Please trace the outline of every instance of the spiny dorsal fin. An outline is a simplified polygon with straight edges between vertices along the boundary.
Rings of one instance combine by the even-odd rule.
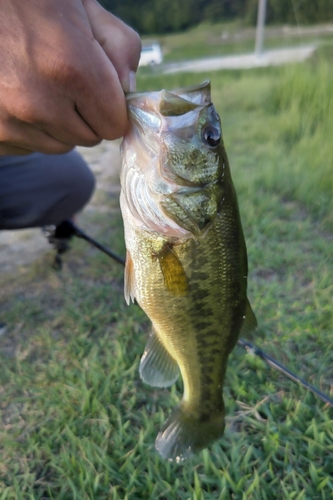
[[[174,295],[185,295],[188,289],[188,280],[182,264],[172,249],[168,244],[165,244],[161,250],[156,257],[158,258],[164,279],[164,283],[167,290]]]
[[[135,283],[134,268],[132,259],[129,251],[127,249],[126,256],[125,272],[124,279],[124,293],[126,302],[129,306],[131,299],[134,304],[135,294]]]
[[[166,350],[155,331],[153,330],[146,345],[144,353],[141,359],[139,370],[140,375],[143,381],[152,386],[159,387],[167,387],[173,384],[179,376],[179,369],[177,363]]]

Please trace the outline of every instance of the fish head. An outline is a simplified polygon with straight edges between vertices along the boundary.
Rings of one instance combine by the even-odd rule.
[[[223,197],[221,187],[227,163],[226,153],[223,144],[220,118],[211,101],[209,81],[201,85],[175,90],[171,92],[164,90],[158,92],[134,93],[127,96],[128,113],[131,125],[122,145],[123,163],[122,186],[126,183],[124,176],[129,175],[136,173],[137,181],[139,176],[144,176],[146,208],[150,211],[159,212],[160,220],[163,216],[177,224],[183,234],[200,231],[211,219]],[[130,203],[136,207],[136,214],[142,218],[143,209],[138,206],[144,201],[142,195],[136,201],[132,198],[138,197],[133,188]],[[192,220],[184,221],[183,211],[192,213]]]

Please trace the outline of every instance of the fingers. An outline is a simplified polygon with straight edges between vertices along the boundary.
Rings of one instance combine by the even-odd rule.
[[[29,150],[28,150],[18,147],[12,146],[5,144],[0,144],[0,156],[5,156],[10,155],[17,156],[21,156],[29,154],[33,151]]]
[[[3,21],[0,33],[0,137],[0,154],[29,154],[30,150],[48,153],[64,153],[77,145],[92,146],[104,139],[112,140],[123,136],[128,126],[128,121],[124,91],[134,90],[135,72],[139,61],[141,45],[138,35],[131,29],[114,16],[107,12],[94,0],[31,0],[23,3],[19,0],[11,0],[0,5],[0,12]]]
[[[74,101],[74,108],[78,118],[89,127],[97,137],[111,140],[116,139],[124,135],[129,125],[124,94],[117,69],[113,63],[113,59],[117,60],[118,67],[123,68],[123,78],[128,78],[132,68],[136,68],[140,50],[140,43],[137,36],[133,30],[100,7],[94,0],[87,0],[83,6],[80,0],[81,9],[85,12],[80,11],[80,20],[78,24],[78,12],[69,13],[67,8],[67,15],[66,20],[70,25],[67,29],[75,39],[76,45],[80,50],[78,58],[76,54],[70,60],[71,65],[67,64],[62,67],[57,67],[55,74],[48,75],[48,79],[55,80],[59,77],[59,84],[63,91]],[[93,6],[94,16],[90,19],[84,7],[86,3]],[[53,136],[60,140],[59,130],[50,127],[46,130]],[[105,29],[93,28],[99,39],[97,39],[92,28],[92,22],[100,23]],[[68,135],[70,129],[66,124],[64,132]],[[139,48],[135,51],[129,49],[134,45]],[[108,45],[108,53],[101,47]],[[135,43],[127,41],[135,39]],[[113,23],[108,22],[111,18]],[[117,30],[113,29],[116,24]],[[121,48],[124,43],[125,49]],[[105,35],[105,40],[101,38]],[[70,114],[71,119],[74,115]]]
[[[19,154],[27,154],[24,152],[28,152],[36,151],[48,154],[58,154],[65,153],[71,150],[73,146],[69,144],[59,141],[46,133],[22,122],[12,122],[5,125],[0,124],[0,142],[2,154],[16,154],[13,150],[17,150]]]
[[[15,154],[10,152],[13,147],[50,154],[58,154],[67,152],[77,145],[89,147],[98,144],[101,140],[78,114],[72,102],[67,99],[60,99],[55,92],[50,91],[49,85],[38,86],[38,101],[31,100],[32,90],[26,95],[9,95],[7,100],[11,102],[10,113],[2,109],[0,113],[0,142],[4,155],[8,148],[8,154]]]
[[[96,0],[83,0],[83,4],[87,13],[90,24],[95,38],[99,43],[105,52],[115,68],[124,91],[127,92],[135,90],[135,73],[137,69],[141,51],[141,43],[139,35],[131,28],[125,24],[119,19],[110,13],[106,11],[98,4]]]
[[[128,122],[125,97],[116,70],[99,44],[95,40],[94,49],[90,51],[91,58],[94,60],[94,64],[90,64],[85,79],[85,85],[80,85],[80,91],[75,94],[74,99],[76,113],[91,129],[96,135],[104,139],[113,140],[123,136],[127,130]]]

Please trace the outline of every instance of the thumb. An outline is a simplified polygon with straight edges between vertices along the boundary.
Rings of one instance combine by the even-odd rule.
[[[95,0],[82,0],[94,37],[101,46],[109,59],[117,71],[118,77],[124,91],[126,92],[135,90],[135,73],[137,69],[141,51],[141,42],[138,34],[132,29],[115,16],[108,12]]]

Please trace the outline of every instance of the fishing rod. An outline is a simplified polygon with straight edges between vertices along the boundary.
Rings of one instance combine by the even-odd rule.
[[[61,269],[62,263],[61,255],[69,249],[69,240],[74,236],[83,239],[88,242],[99,250],[103,252],[111,258],[124,266],[125,266],[125,260],[121,257],[117,255],[109,249],[96,241],[82,230],[76,226],[72,220],[65,220],[52,231],[47,228],[45,230],[48,240],[56,249],[55,264],[55,268]]]
[[[109,249],[89,236],[76,226],[74,222],[70,220],[66,220],[56,227],[54,232],[48,236],[50,243],[54,244],[57,251],[55,261],[58,268],[61,268],[61,254],[65,252],[68,248],[68,240],[73,236],[83,239],[99,250],[103,252],[111,258],[124,266],[125,266],[125,259],[117,255]],[[318,397],[325,403],[333,407],[333,400],[314,386],[309,383],[304,379],[295,374],[272,357],[253,344],[243,339],[239,339],[237,343],[246,350],[251,353],[256,355],[262,359],[272,368],[280,372],[285,376],[294,382],[300,384]]]
[[[124,266],[125,266],[125,259],[119,256],[112,252],[112,251],[96,241],[85,233],[80,229],[73,224],[73,226],[75,230],[75,236],[76,236],[85,240],[103,252],[111,258],[113,259]]]
[[[306,388],[316,395],[324,402],[328,404],[333,407],[333,400],[321,391],[309,383],[304,379],[295,374],[272,357],[264,352],[262,350],[251,343],[243,339],[239,339],[237,344],[243,347],[249,352],[254,354],[258,356],[262,359],[271,367],[279,371],[284,375],[294,382],[299,383]]]

